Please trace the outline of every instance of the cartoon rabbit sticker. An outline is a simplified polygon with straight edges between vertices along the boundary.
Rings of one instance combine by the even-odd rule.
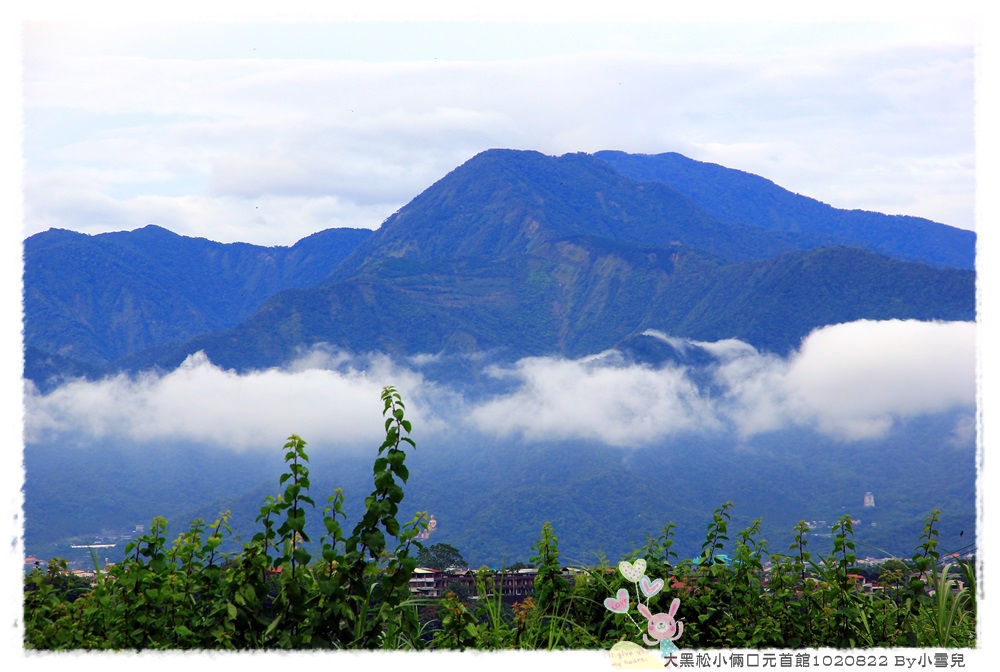
[[[684,624],[674,619],[680,605],[680,598],[674,598],[667,613],[652,614],[648,605],[648,600],[659,593],[664,587],[665,583],[662,578],[651,579],[644,573],[648,565],[643,557],[632,561],[622,559],[617,568],[625,580],[634,584],[637,611],[648,621],[646,629],[653,639],[643,633],[643,640],[647,646],[655,646],[659,641],[659,652],[661,657],[667,659],[679,650],[673,642],[681,637]],[[613,613],[626,615],[638,631],[642,634],[643,628],[629,612],[631,602],[628,589],[622,586],[617,591],[615,596],[606,598],[604,602],[605,607]],[[651,659],[646,661],[655,663],[654,649],[643,649],[639,644],[622,639],[611,646],[612,654],[618,656],[619,661],[635,661],[633,657],[638,650],[641,657]],[[640,589],[647,602],[643,604]]]
[[[641,603],[637,605],[638,612],[648,620],[648,632],[652,639],[643,634],[643,641],[648,645],[655,645],[659,642],[660,653],[663,658],[679,650],[673,642],[681,637],[683,629],[683,623],[674,619],[680,603],[680,598],[674,598],[667,613],[652,614],[647,606]]]

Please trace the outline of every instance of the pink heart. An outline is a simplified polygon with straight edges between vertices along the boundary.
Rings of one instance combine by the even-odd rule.
[[[663,588],[664,584],[663,579],[656,579],[655,581],[651,581],[647,576],[643,576],[640,583],[640,587],[644,595],[648,598],[654,596]]]
[[[611,611],[617,613],[626,613],[629,608],[629,598],[627,590],[624,588],[620,588],[617,593],[617,599],[609,597],[604,600],[604,605]]]
[[[618,566],[621,573],[626,579],[634,583],[638,582],[644,574],[646,567],[646,561],[643,559],[637,559],[634,564],[627,561],[621,561]]]

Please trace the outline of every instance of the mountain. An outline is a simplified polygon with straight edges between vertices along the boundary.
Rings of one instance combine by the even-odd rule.
[[[762,349],[785,352],[817,326],[863,318],[975,319],[975,272],[931,261],[963,258],[974,250],[975,234],[920,220],[840,211],[785,191],[765,179],[672,155],[646,156],[606,152],[553,157],[530,151],[488,150],[452,171],[386,220],[377,231],[333,229],[315,234],[289,247],[269,248],[183,237],[158,227],[91,236],[56,229],[25,240],[25,376],[39,383],[56,375],[174,367],[198,349],[223,366],[245,369],[285,362],[300,349],[320,342],[355,351],[383,351],[400,354],[503,350],[511,357],[557,353],[578,356],[611,347],[649,328],[698,339],[740,338]],[[889,254],[879,242],[897,240],[908,225],[921,254]]]
[[[974,269],[976,237],[973,232],[938,224],[922,218],[907,216],[893,216],[867,211],[838,209],[814,199],[793,193],[760,176],[709,163],[693,160],[676,153],[652,155],[632,154],[616,151],[601,151],[594,155],[623,174],[640,181],[667,185],[688,197],[709,215],[731,222],[774,232],[794,232],[802,234],[803,244],[813,247],[842,245],[862,247],[891,257],[945,267]]]
[[[433,384],[461,391],[513,384],[483,372],[535,354],[584,357],[616,348],[626,361],[684,363],[693,382],[716,362],[711,355],[644,335],[651,330],[705,342],[735,337],[763,351],[786,354],[816,327],[862,319],[975,320],[975,277],[970,260],[976,235],[922,220],[840,211],[785,191],[762,178],[684,159],[600,153],[552,157],[533,152],[489,150],[454,169],[386,220],[378,231],[327,230],[287,247],[269,248],[182,237],[158,227],[91,236],[55,229],[25,240],[25,376],[46,391],[67,375],[95,378],[121,370],[172,369],[199,349],[225,369],[249,370],[284,364],[303,348],[322,343],[354,353],[444,354],[419,370]],[[729,426],[710,436],[665,433],[661,441],[626,450],[594,440],[538,440],[457,430],[451,444],[427,441],[410,458],[406,506],[437,515],[437,540],[454,544],[474,563],[526,560],[544,519],[554,522],[565,558],[591,562],[598,548],[616,559],[673,520],[681,555],[696,553],[713,508],[734,499],[733,531],[761,515],[773,549],[784,550],[792,526],[803,518],[831,520],[859,506],[865,491],[875,491],[879,512],[865,512],[858,542],[909,554],[920,533],[920,520],[934,506],[946,512],[948,539],[975,527],[975,452],[970,439],[953,449],[956,413],[948,411],[918,422],[900,420],[883,439],[843,443],[801,426],[745,439]],[[69,537],[103,529],[132,529],[155,515],[167,515],[175,532],[196,514],[212,521],[220,510],[232,509],[234,529],[249,535],[264,495],[276,493],[280,456],[201,445],[134,445],[126,438],[92,442],[70,435],[26,446],[26,551],[38,555],[61,552]],[[311,444],[314,497],[343,486],[351,521],[371,485],[370,451]],[[686,182],[662,166],[685,167]]]
[[[289,361],[301,347],[322,342],[354,352],[379,351],[401,356],[425,353],[504,351],[509,359],[542,354],[586,355],[606,349],[650,328],[699,340],[741,339],[765,350],[785,353],[818,326],[862,319],[909,319],[971,320],[975,317],[973,273],[888,259],[859,249],[834,248],[782,255],[771,260],[730,265],[713,264],[691,250],[634,249],[580,240],[551,242],[513,264],[498,261],[439,264],[436,270],[402,271],[394,260],[380,261],[381,275],[282,293],[265,302],[257,312],[231,330],[199,336],[187,342],[138,353],[119,362],[132,371],[157,366],[170,370],[201,349],[219,366],[238,369],[259,368]]]
[[[649,328],[701,340],[739,338],[768,351],[786,352],[817,326],[861,319],[975,319],[975,272],[897,259],[859,247],[811,247],[816,236],[727,222],[709,215],[672,187],[625,178],[606,162],[584,153],[551,158],[535,152],[492,150],[470,159],[412,200],[346,256],[321,285],[281,292],[266,300],[257,311],[233,327],[129,355],[117,363],[122,368],[174,367],[200,349],[219,365],[239,369],[271,366],[289,360],[300,349],[320,342],[355,352],[380,351],[398,355],[498,350],[512,358],[544,354],[585,355],[612,347]]]
[[[712,217],[676,190],[657,183],[640,183],[621,174],[604,162],[584,153],[552,157],[530,151],[490,150],[477,155],[438,181],[385,221],[373,237],[355,251],[336,272],[335,277],[342,280],[360,273],[378,272],[382,260],[405,259],[411,263],[436,265],[440,260],[513,258],[534,253],[539,246],[559,240],[586,237],[633,245],[665,247],[678,242],[728,261],[759,259],[797,248],[794,235],[757,230]]]
[[[314,234],[289,247],[263,247],[243,243],[223,244],[199,238],[183,237],[155,225],[133,231],[91,235],[54,229],[27,238],[24,248],[24,294],[26,361],[26,377],[40,381],[57,373],[92,372],[134,351],[189,339],[195,335],[230,328],[250,315],[264,299],[283,290],[316,285],[371,232],[367,230],[333,229]]]

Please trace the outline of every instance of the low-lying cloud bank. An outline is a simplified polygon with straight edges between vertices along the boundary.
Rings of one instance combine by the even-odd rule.
[[[354,357],[319,347],[305,354],[288,367],[240,374],[214,366],[201,352],[174,371],[163,375],[119,376],[95,382],[71,381],[44,395],[27,386],[25,423],[27,443],[69,438],[88,443],[117,437],[137,442],[192,441],[238,450],[271,449],[294,431],[314,445],[367,449],[381,441],[382,423],[379,395],[382,385],[393,384],[403,394],[418,440],[476,436],[530,440],[588,440],[619,447],[650,445],[677,435],[733,432],[745,438],[800,426],[846,442],[884,437],[896,422],[976,405],[975,323],[940,323],[892,320],[855,322],[816,329],[787,359],[760,352],[740,341],[698,342],[647,331],[646,336],[673,345],[679,360],[654,366],[635,363],[616,350],[577,360],[554,357],[527,358],[510,365],[486,365],[484,373],[505,385],[505,392],[473,398],[422,372],[435,358],[421,357],[399,362],[380,355]],[[705,355],[697,365],[683,363],[694,349]],[[967,416],[954,435],[969,437],[970,427]]]
[[[279,447],[289,434],[296,433],[308,441],[343,447],[381,443],[382,418],[380,396],[383,385],[393,384],[402,391],[422,389],[426,384],[420,375],[383,357],[355,358],[317,348],[295,361],[291,367],[241,374],[213,365],[202,352],[191,356],[177,369],[164,375],[144,374],[134,378],[121,375],[95,382],[79,381],[69,382],[42,396],[29,386],[26,396],[25,432],[28,443],[57,435],[84,442],[120,438],[139,442],[188,441],[241,450]],[[407,409],[411,420],[418,425],[424,424],[420,408]]]

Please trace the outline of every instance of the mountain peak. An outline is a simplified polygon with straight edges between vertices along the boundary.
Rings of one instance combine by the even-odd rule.
[[[493,149],[481,152],[440,179],[396,213],[338,269],[338,278],[346,278],[367,268],[373,271],[387,260],[402,259],[417,263],[473,258],[495,260],[518,257],[554,241],[589,236],[632,245],[668,245],[679,241],[733,261],[761,258],[796,247],[781,236],[730,224],[708,215],[691,200],[666,184],[644,183],[627,176],[599,158],[583,152],[551,157],[536,151]]]

